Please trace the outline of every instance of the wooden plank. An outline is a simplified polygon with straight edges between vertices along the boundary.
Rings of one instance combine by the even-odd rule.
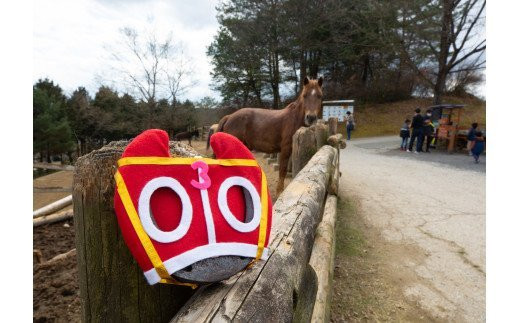
[[[49,169],[54,170],[74,171],[74,166],[70,165],[64,165],[47,163],[39,162],[33,162],[33,168]]]
[[[273,208],[273,229],[269,242],[270,255],[267,260],[255,263],[252,268],[234,276],[226,281],[199,290],[171,321],[174,322],[196,322],[247,321],[263,321],[268,322],[277,321],[310,320],[311,311],[303,309],[314,304],[312,288],[317,288],[314,271],[308,265],[314,239],[315,229],[321,218],[321,213],[333,162],[336,158],[337,150],[330,146],[323,146],[291,182],[278,199]],[[300,307],[300,311],[293,310]]]
[[[44,216],[43,216],[33,219],[33,227],[41,226],[42,225],[49,224],[62,221],[69,219],[73,217],[73,210],[64,210],[59,212]]]

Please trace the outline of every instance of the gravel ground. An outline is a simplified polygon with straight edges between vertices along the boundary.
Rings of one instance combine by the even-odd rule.
[[[394,136],[351,140],[341,154],[341,195],[357,201],[359,214],[371,229],[392,248],[384,260],[388,282],[397,281],[396,286],[400,289],[403,300],[426,312],[435,321],[478,322],[485,321],[485,156],[480,164],[474,164],[472,158],[463,154],[448,154],[444,152],[434,152],[430,154],[414,154],[398,150],[400,138]],[[419,318],[408,318],[416,322]]]

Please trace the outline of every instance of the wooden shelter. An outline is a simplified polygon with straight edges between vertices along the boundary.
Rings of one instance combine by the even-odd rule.
[[[451,153],[454,149],[458,131],[462,129],[460,126],[460,121],[462,112],[465,105],[459,104],[443,104],[428,107],[432,110],[432,122],[438,122],[438,128],[436,134],[437,140],[447,140],[447,150]]]

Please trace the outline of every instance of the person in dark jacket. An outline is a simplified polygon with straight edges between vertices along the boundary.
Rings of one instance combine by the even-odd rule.
[[[430,109],[428,109],[423,117],[423,119],[426,119],[427,118],[432,120],[432,110]]]
[[[480,130],[475,133],[473,148],[472,146],[471,152],[474,158],[475,162],[475,163],[479,163],[479,158],[485,147],[485,143],[484,141],[483,134]]]
[[[410,135],[410,125],[411,121],[408,119],[406,119],[400,130],[400,136],[402,139],[402,141],[400,149],[404,151],[407,149],[408,142]]]
[[[477,131],[478,123],[472,123],[471,127],[468,132],[467,137],[467,147],[468,153],[471,157],[472,154],[472,151],[471,151],[474,144],[475,139],[475,135]]]
[[[410,140],[410,144],[407,152],[411,152],[413,149],[413,145],[416,138],[417,138],[416,154],[417,153],[422,152],[423,130],[423,124],[424,122],[423,118],[420,113],[421,111],[418,107],[415,111],[415,114],[412,120],[411,129],[412,127],[412,134]]]
[[[430,149],[432,141],[434,137],[434,126],[430,118],[426,117],[424,120],[423,133],[423,137],[426,142],[426,148],[425,152],[430,153]]]
[[[347,111],[346,114],[347,114],[346,119],[347,141],[351,139],[351,133],[353,129],[354,131],[355,126],[355,122],[353,116],[350,111]]]

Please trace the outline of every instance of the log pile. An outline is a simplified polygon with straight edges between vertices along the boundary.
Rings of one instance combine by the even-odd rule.
[[[49,204],[41,208],[34,211],[33,212],[33,219],[36,218],[51,214],[68,206],[72,204],[72,195],[69,195],[59,200]]]

